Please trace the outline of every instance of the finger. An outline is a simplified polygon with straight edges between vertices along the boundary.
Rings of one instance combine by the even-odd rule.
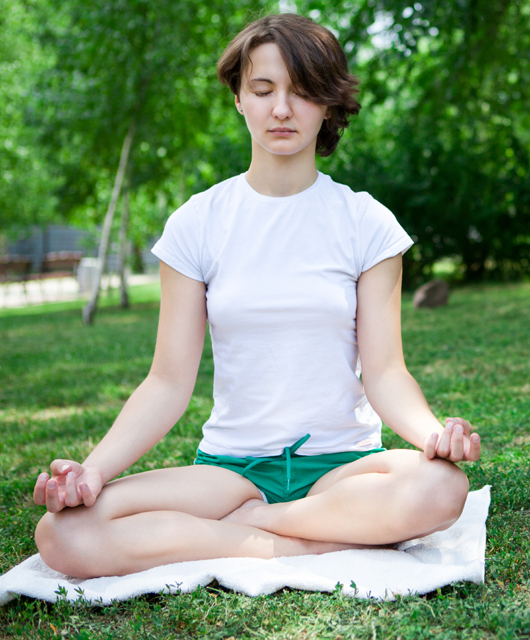
[[[449,459],[454,462],[462,461],[464,453],[464,429],[461,424],[457,424],[453,429],[453,433],[451,441],[451,448],[450,455]]]
[[[58,484],[56,480],[50,479],[47,484],[46,491],[46,504],[48,511],[54,513],[60,511],[64,505],[62,505],[59,497],[59,493]]]
[[[470,448],[469,453],[467,459],[470,461],[476,461],[480,459],[481,453],[481,443],[479,434],[473,433],[470,437]]]
[[[46,487],[49,477],[47,473],[44,472],[39,475],[35,485],[33,496],[34,502],[38,505],[46,505]]]
[[[79,505],[79,499],[77,489],[76,475],[73,471],[69,471],[66,477],[65,491],[64,500],[66,506],[73,507]]]
[[[94,504],[96,500],[96,496],[92,492],[86,483],[81,483],[79,488],[80,490],[83,503],[86,507],[90,507]]]
[[[436,451],[436,455],[439,457],[446,458],[449,456],[451,449],[451,441],[453,430],[453,423],[448,423],[443,432],[438,442],[438,445]]]
[[[438,440],[438,433],[433,433],[425,439],[424,446],[424,452],[425,456],[429,459],[433,459],[436,454],[436,444]]]
[[[469,435],[471,433],[472,427],[471,423],[467,420],[459,417],[450,417],[452,418],[447,418],[446,421],[452,422],[454,425],[459,424],[463,426],[465,435]]]
[[[79,463],[74,463],[71,461],[59,459],[53,461],[50,466],[53,476],[66,475],[69,471],[73,471],[77,472],[77,468],[74,467],[80,467]]]

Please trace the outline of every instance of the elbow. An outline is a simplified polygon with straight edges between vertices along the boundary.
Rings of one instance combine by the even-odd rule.
[[[164,374],[156,371],[151,370],[144,381],[141,386],[146,386],[151,394],[169,397],[174,400],[176,409],[182,412],[188,407],[191,398],[196,380],[184,379],[180,376]]]
[[[376,393],[383,387],[389,384],[395,384],[396,379],[406,377],[410,378],[412,377],[407,368],[404,361],[392,364],[384,363],[376,367],[372,366],[362,370],[362,380],[365,390],[367,396]]]
[[[388,366],[370,370],[366,373],[363,371],[362,381],[364,386],[364,390],[368,401],[377,414],[384,420],[383,414],[389,405],[388,401],[391,397],[393,403],[399,402],[400,390],[409,389],[411,383],[417,385],[403,362]]]

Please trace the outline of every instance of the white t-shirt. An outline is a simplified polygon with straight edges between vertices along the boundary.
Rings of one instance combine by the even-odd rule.
[[[287,197],[265,197],[251,188],[243,173],[192,197],[170,217],[153,253],[168,265],[188,277],[205,282],[208,314],[214,357],[214,410],[204,426],[200,449],[208,454],[238,457],[278,455],[305,434],[312,436],[297,452],[301,456],[357,450],[364,451],[381,446],[381,421],[368,403],[359,376],[356,330],[357,281],[361,274],[383,260],[407,250],[413,243],[391,212],[365,192],[357,193],[320,172],[314,184],[303,192]]]

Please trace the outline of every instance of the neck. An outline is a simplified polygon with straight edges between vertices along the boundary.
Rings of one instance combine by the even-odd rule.
[[[271,154],[253,141],[252,146],[252,161],[246,176],[247,181],[254,190],[263,195],[275,197],[285,197],[297,194],[309,188],[316,180],[318,175],[315,163],[315,153],[311,146],[294,155],[286,156]]]

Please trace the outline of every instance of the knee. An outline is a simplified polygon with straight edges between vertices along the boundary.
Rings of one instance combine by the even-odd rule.
[[[63,550],[60,529],[57,525],[57,518],[56,514],[48,512],[40,519],[35,532],[35,542],[42,559],[49,567],[63,573],[67,573],[59,566]]]
[[[467,476],[461,469],[451,462],[441,459],[427,460],[423,483],[423,490],[425,494],[426,502],[425,506],[429,509],[440,523],[438,530],[442,530],[452,525],[460,516],[463,510],[469,490],[469,484]]]
[[[92,564],[90,558],[91,554],[90,533],[75,516],[73,510],[56,513],[46,513],[38,523],[35,533],[35,541],[42,559],[47,566],[63,574],[80,578],[94,577]]]

